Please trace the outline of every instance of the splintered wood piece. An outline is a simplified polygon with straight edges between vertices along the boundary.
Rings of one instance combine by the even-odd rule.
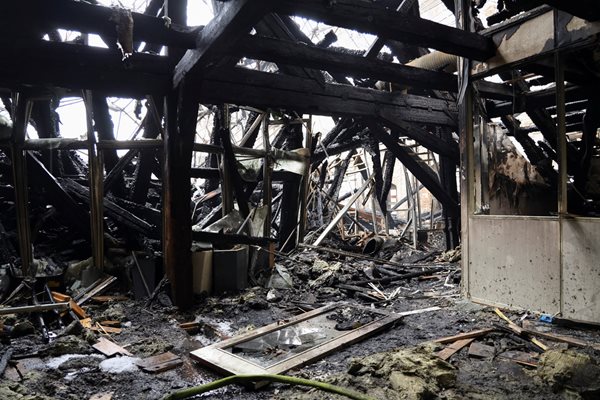
[[[89,328],[90,330],[107,334],[118,334],[122,332],[122,329],[108,326],[105,326],[100,324],[96,324],[96,326],[93,326]]]
[[[138,367],[147,372],[157,373],[172,369],[182,365],[183,361],[179,357],[174,354],[170,352],[166,352],[161,354],[143,359],[137,362]]]
[[[92,346],[92,347],[106,356],[109,357],[119,354],[123,355],[132,356],[132,354],[128,351],[122,347],[103,337],[101,337],[97,343]]]
[[[433,340],[433,342],[438,343],[445,344],[454,342],[459,340],[482,337],[496,330],[493,328],[487,328],[485,329],[481,329],[459,334],[452,336],[445,337]]]
[[[514,332],[518,335],[522,335],[522,334],[524,330],[507,317],[499,308],[495,308],[495,313],[502,319],[508,323],[508,327]]]
[[[461,339],[456,341],[437,353],[436,352],[436,356],[445,361],[447,361],[450,357],[475,340],[474,338],[467,338],[465,339]]]
[[[107,327],[105,326],[116,327],[120,327],[121,325],[121,321],[115,320],[104,320],[106,321],[102,321],[101,320],[100,325]]]
[[[68,302],[71,309],[79,318],[83,319],[88,318],[88,316],[84,310],[69,296],[56,292],[52,291],[51,293],[54,300],[54,301],[59,302]]]
[[[91,329],[92,327],[92,319],[90,318],[87,318],[80,320],[81,325],[85,328]]]
[[[477,342],[473,342],[469,348],[468,354],[473,357],[480,358],[490,358],[494,356],[495,352],[495,348],[492,346],[482,344]]]
[[[191,322],[180,323],[179,326],[180,328],[185,330],[196,329],[200,327],[200,323],[198,322],[193,321]]]

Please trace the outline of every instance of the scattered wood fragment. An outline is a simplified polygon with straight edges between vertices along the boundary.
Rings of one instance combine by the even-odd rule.
[[[433,342],[443,344],[451,343],[455,342],[459,340],[475,338],[482,337],[496,330],[493,328],[488,328],[484,329],[476,330],[469,332],[463,333],[452,336],[445,337],[433,340]]]
[[[111,357],[117,354],[132,356],[132,354],[128,351],[122,347],[107,339],[102,336],[97,343],[91,346],[96,350],[108,357]]]
[[[524,332],[530,335],[536,336],[553,341],[566,343],[578,347],[590,347],[596,350],[600,350],[600,344],[587,342],[582,340],[567,336],[554,334],[527,329],[524,329]]]
[[[104,303],[114,301],[125,301],[130,299],[126,296],[120,295],[113,295],[115,296],[107,295],[99,295],[101,296],[97,296],[91,297],[91,300],[100,303]]]
[[[113,276],[109,276],[104,279],[99,279],[94,285],[93,283],[91,287],[87,288],[85,292],[79,295],[74,299],[79,306],[80,306],[84,303],[104,290],[110,285],[118,279]]]
[[[453,355],[459,351],[463,348],[472,343],[476,338],[467,338],[465,339],[461,339],[456,341],[452,343],[442,350],[436,353],[436,356],[445,361],[446,361]]]
[[[504,314],[499,308],[495,308],[495,313],[502,319],[508,323],[508,327],[514,332],[519,335],[522,335],[524,331],[523,328],[522,328],[517,325]]]
[[[170,352],[166,352],[161,354],[143,359],[137,362],[138,367],[140,367],[143,371],[153,373],[157,373],[169,370],[178,367],[184,363],[181,358]]]
[[[531,342],[533,343],[537,346],[544,351],[546,351],[548,350],[548,346],[547,346],[537,339],[535,338],[531,338]]]
[[[113,327],[121,327],[121,321],[113,320],[107,320],[103,321],[99,321],[100,325],[104,326]]]
[[[120,334],[122,331],[122,329],[103,325],[96,322],[96,326],[91,326],[89,329],[96,332],[100,332],[106,334]]]
[[[84,310],[69,296],[56,292],[52,291],[51,293],[53,298],[56,302],[68,302],[72,311],[81,319],[89,318],[88,317],[88,316]]]
[[[495,347],[476,342],[472,342],[470,346],[468,351],[468,355],[472,357],[488,359],[492,358],[495,354]]]

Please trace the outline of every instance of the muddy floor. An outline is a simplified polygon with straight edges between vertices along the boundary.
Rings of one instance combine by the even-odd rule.
[[[160,296],[150,305],[130,299],[132,294],[109,290],[103,295],[125,295],[130,298],[100,303],[91,301],[85,311],[95,319],[119,321],[121,332],[107,335],[87,329],[75,329],[44,344],[38,331],[33,330],[3,343],[1,354],[11,351],[12,355],[0,384],[0,399],[159,399],[172,391],[213,381],[221,376],[190,359],[190,352],[223,339],[298,315],[308,308],[331,304],[356,304],[390,312],[403,312],[437,306],[439,310],[404,317],[400,322],[382,332],[333,353],[302,368],[289,371],[289,375],[334,383],[367,394],[377,399],[600,399],[599,351],[590,348],[570,347],[564,343],[542,340],[548,348],[545,352],[508,329],[492,308],[477,305],[461,299],[458,265],[445,263],[446,268],[423,276],[381,286],[382,292],[392,297],[389,301],[370,301],[338,286],[371,276],[366,270],[374,266],[368,262],[341,258],[334,259],[312,252],[303,252],[292,259],[279,260],[291,278],[292,287],[279,289],[255,287],[240,293],[221,296],[199,297],[193,310],[183,313],[171,306],[166,296]],[[257,391],[232,385],[204,395],[202,399],[340,399],[344,397],[280,384],[274,384]],[[494,332],[474,340],[493,352],[485,356],[474,357],[467,346],[443,362],[435,354],[447,345],[431,344],[436,339],[482,328],[498,328]],[[592,330],[567,329],[540,322],[535,314],[525,317],[531,327],[547,333],[566,335],[590,343],[600,343],[600,332]],[[136,364],[137,360],[167,352],[180,356],[183,364],[177,368],[158,373],[143,372]],[[102,335],[127,350],[132,356],[106,357],[91,347]],[[515,353],[532,356],[530,363],[519,363],[507,356]],[[186,332],[179,324],[193,321],[199,322],[197,331]],[[17,324],[19,317],[3,317],[3,324]],[[524,313],[505,313],[517,324]],[[315,268],[314,260],[326,261]]]

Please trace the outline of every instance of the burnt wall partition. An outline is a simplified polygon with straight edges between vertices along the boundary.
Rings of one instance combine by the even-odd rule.
[[[487,62],[466,66],[463,72],[469,74],[472,81],[500,79],[511,83],[515,92],[511,100],[483,102],[468,88],[462,111],[463,124],[461,181],[463,200],[463,288],[467,297],[480,303],[544,312],[578,320],[600,322],[600,268],[598,264],[600,228],[596,204],[596,164],[598,156],[597,124],[594,117],[595,99],[590,87],[597,87],[597,67],[583,67],[593,54],[600,25],[548,8],[541,8],[520,16],[488,32],[498,45],[498,54]]]

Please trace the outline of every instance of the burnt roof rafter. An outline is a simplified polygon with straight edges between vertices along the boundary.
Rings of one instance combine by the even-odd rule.
[[[495,47],[491,39],[478,34],[468,32],[414,16],[410,16],[384,8],[376,6],[372,1],[356,0],[337,0],[333,2],[325,2],[321,0],[282,0],[277,2],[276,8],[277,12],[309,18],[332,25],[378,36],[422,47],[431,48],[477,60],[484,60],[494,55]]]

